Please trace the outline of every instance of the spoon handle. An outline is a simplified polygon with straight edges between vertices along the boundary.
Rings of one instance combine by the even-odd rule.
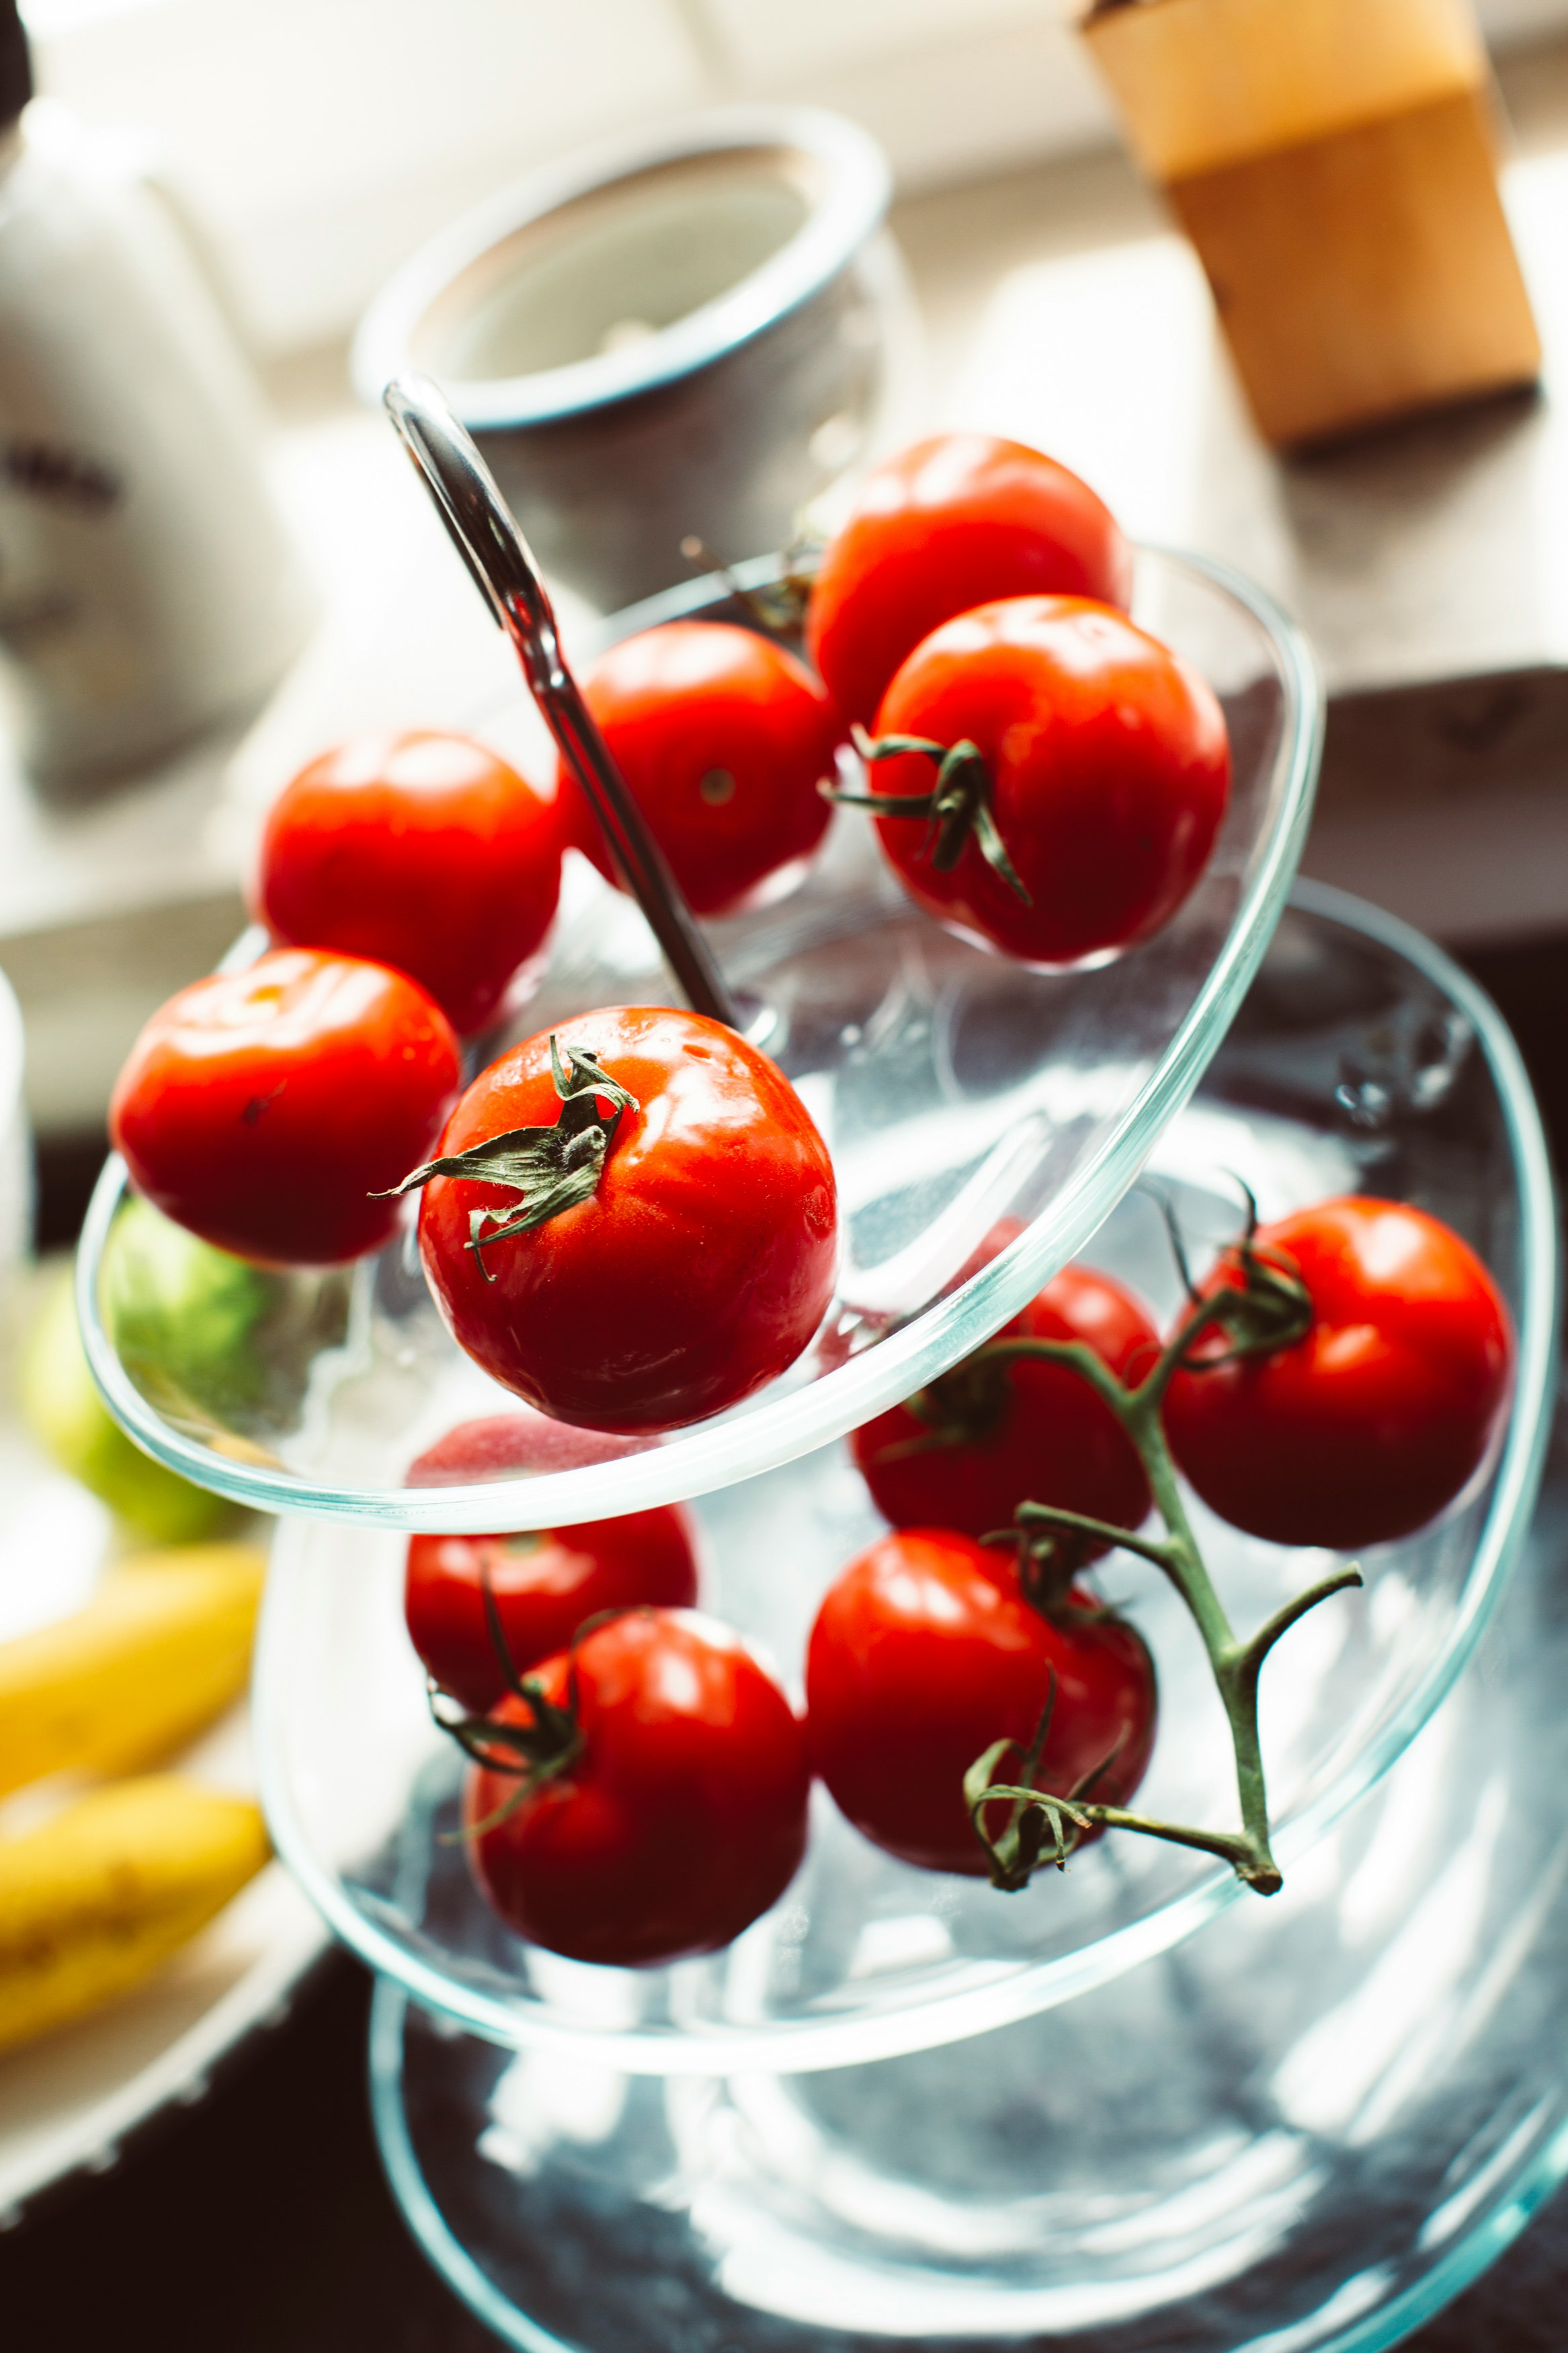
[[[667,962],[693,1009],[738,1029],[741,1023],[728,986],[563,658],[552,604],[525,541],[478,449],[437,386],[426,377],[395,378],[384,394],[384,405],[457,547],[493,615],[513,644],[530,690],[604,832],[628,888],[643,910]]]

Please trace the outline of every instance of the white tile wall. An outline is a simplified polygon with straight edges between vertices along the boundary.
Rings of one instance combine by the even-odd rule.
[[[709,21],[738,73],[752,81],[788,76],[904,50],[982,37],[995,27],[1028,24],[1056,29],[1062,18],[1061,0],[689,0]]]
[[[729,96],[807,100],[851,113],[885,142],[904,185],[966,177],[1112,137],[1111,116],[1066,20],[1073,0],[23,0],[45,85],[90,121],[146,125],[161,146],[168,172],[208,225],[256,343],[276,352],[342,333],[383,279],[416,243],[507,179],[598,132]],[[1479,0],[1484,23],[1497,37],[1519,37],[1568,21],[1568,0]]]
[[[711,92],[689,34],[668,0],[144,0],[87,16],[84,0],[42,0],[29,13],[42,85],[91,121],[143,124],[155,134],[172,175],[206,220],[231,270],[242,308],[263,346],[303,344],[342,331],[391,267],[458,210],[534,164],[619,123],[699,103]]]
[[[863,122],[887,146],[902,189],[985,175],[1018,163],[1100,144],[1115,138],[1114,121],[1095,71],[1078,41],[1060,21],[1036,9],[1029,19],[861,57],[842,58],[784,76],[757,77],[745,86],[754,95],[809,101],[837,109]]]

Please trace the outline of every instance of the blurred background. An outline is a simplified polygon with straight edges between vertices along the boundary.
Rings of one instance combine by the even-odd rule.
[[[90,122],[144,127],[208,227],[255,350],[302,371],[310,353],[329,358],[387,274],[421,241],[507,180],[601,133],[735,100],[807,102],[848,113],[886,146],[902,195],[931,190],[1114,143],[1112,108],[1059,0],[584,0],[552,10],[516,0],[30,0],[24,10],[42,87]],[[1479,0],[1481,26],[1500,56],[1568,26],[1568,0]]]
[[[1195,252],[1122,144],[1109,88],[1062,0],[582,0],[567,10],[511,0],[33,0],[22,9],[38,90],[27,135],[153,181],[259,384],[273,426],[265,459],[300,577],[253,525],[202,554],[222,585],[199,602],[205,628],[244,604],[247,651],[267,638],[266,675],[251,681],[222,644],[202,663],[211,712],[186,680],[173,699],[190,722],[162,752],[132,731],[50,766],[20,724],[0,750],[0,963],[20,996],[28,1033],[28,1107],[45,1154],[47,1213],[68,1227],[98,1155],[108,1085],[139,1022],[181,979],[210,965],[238,922],[240,881],[260,811],[302,759],[362,723],[471,724],[527,761],[532,714],[384,426],[351,391],[349,348],[357,321],[415,251],[506,188],[605,142],[652,142],[704,109],[811,105],[858,125],[892,168],[891,237],[867,314],[884,367],[877,401],[822,417],[817,476],[847,470],[918,430],[965,424],[1037,443],[1087,476],[1133,534],[1226,556],[1283,598],[1314,635],[1334,699],[1330,750],[1309,870],[1362,892],[1460,945],[1537,938],[1567,915],[1568,822],[1555,782],[1568,702],[1568,439],[1552,395],[1568,315],[1568,0],[1479,0],[1508,118],[1503,193],[1545,357],[1542,383],[1299,452],[1270,448],[1240,391]],[[240,459],[186,439],[170,460],[188,505],[235,515]],[[749,512],[694,521],[726,558],[762,553]],[[611,565],[596,602],[625,602],[658,580]],[[109,338],[122,394],[138,375],[132,344]],[[660,522],[668,580],[682,575],[676,527]],[[547,565],[563,541],[524,507]],[[157,578],[201,571],[154,550]]]
[[[215,964],[246,922],[245,880],[262,811],[303,761],[362,726],[460,726],[542,770],[541,732],[519,677],[375,404],[381,379],[406,356],[472,381],[454,402],[485,444],[559,588],[568,641],[586,650],[601,614],[690,573],[681,531],[739,560],[820,521],[873,457],[927,430],[965,427],[1033,442],[1085,476],[1135,538],[1199,548],[1259,580],[1311,633],[1331,691],[1328,757],[1305,871],[1386,905],[1456,949],[1496,995],[1523,1043],[1561,1155],[1568,1143],[1568,0],[1474,0],[1482,52],[1462,0],[1396,0],[1453,37],[1476,176],[1466,183],[1440,136],[1390,203],[1453,264],[1465,353],[1413,353],[1417,389],[1360,400],[1330,384],[1309,427],[1270,407],[1269,353],[1321,339],[1304,290],[1308,252],[1272,252],[1236,170],[1265,161],[1267,145],[1218,139],[1217,178],[1173,155],[1139,101],[1135,23],[1168,11],[1102,4],[1100,43],[1060,0],[0,0],[0,976],[18,1000],[26,1059],[0,1013],[0,1361],[25,1324],[75,1345],[60,1274],[23,1276],[30,1130],[39,1246],[68,1244],[102,1159],[109,1089],[140,1024],[173,990]],[[164,2345],[160,2215],[191,2216],[186,2282],[224,2345],[481,2346],[405,2242],[375,2173],[362,2108],[363,1993],[342,1963],[313,1991],[270,2065],[225,2081],[222,2037],[177,2094],[201,2112],[151,2149],[119,2133],[83,2160],[92,2069],[0,2076],[0,2231],[23,2218],[4,2168],[47,2188],[0,2255],[0,2302],[41,2319],[76,2243],[83,2176],[137,2157],[90,2195],[117,2333],[156,2306]],[[831,225],[745,375],[721,335],[672,406],[657,353],[727,277],[702,281],[695,214],[637,250],[648,299],[571,260],[534,287],[532,367],[458,366],[453,287],[494,285],[487,256],[553,209],[593,223],[600,182],[733,149],[765,158],[708,177],[701,234],[743,290],[814,223]],[[80,1604],[130,1525],[158,1544],[198,1534],[128,1442],[114,1455],[80,1362],[50,1356],[38,1384],[81,1408],[65,1438],[1,1417],[0,1632]],[[254,1914],[205,1980],[181,1979],[147,2049],[232,1996],[247,2026],[281,2019],[321,1937],[313,1918]],[[1529,2330],[1561,2304],[1562,2224],[1426,2341],[1563,2342]],[[615,532],[656,486],[667,502],[644,546]],[[770,172],[789,216],[778,238],[759,228]],[[812,120],[755,111],[721,135],[710,111],[813,109]],[[38,2158],[40,2117],[62,2117],[59,2161]],[[1357,37],[1328,62],[1351,86],[1365,61]],[[1292,0],[1300,14],[1356,18],[1339,0]],[[258,2214],[292,2252],[287,2267],[268,2259]],[[1245,299],[1278,306],[1249,344]],[[1373,288],[1395,267],[1368,229]],[[55,1580],[37,1609],[35,1562],[48,1551]]]

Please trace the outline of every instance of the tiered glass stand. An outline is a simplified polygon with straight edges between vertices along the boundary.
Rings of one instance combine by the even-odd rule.
[[[868,2353],[875,2348],[1292,2348],[1388,2342],[1481,2261],[1561,2161],[1568,2092],[1553,2028],[1564,1845],[1554,1819],[1564,1645],[1542,1573],[1514,1578],[1550,1424],[1556,1290],[1552,1194],[1537,1119],[1514,1050],[1484,999],[1433,949],[1366,909],[1309,892],[1279,923],[1317,765],[1318,698],[1300,640],[1263,597],[1206,564],[1146,555],[1138,611],[1204,667],[1226,701],[1238,760],[1235,802],[1211,871],[1165,934],[1102,971],[1029,976],[934,929],[889,887],[853,818],[793,900],[710,937],[750,1028],[800,1086],[834,1148],[847,1220],[841,1291],[815,1349],[778,1387],[732,1415],[619,1459],[439,1489],[402,1483],[411,1461],[458,1420],[509,1409],[443,1335],[405,1245],[345,1281],[279,1277],[275,1314],[229,1359],[170,1388],[117,1356],[99,1280],[122,1181],[107,1174],[83,1245],[82,1297],[91,1357],[114,1409],[149,1450],[214,1488],[289,1515],[279,1528],[258,1672],[262,1776],[277,1843],[339,1933],[381,1973],[372,2052],[377,2122],[392,2182],[427,2253],[502,2338],[532,2353]],[[1338,1597],[1295,1630],[1266,1671],[1262,1715],[1287,1891],[1267,1904],[1189,1852],[1110,1836],[1019,1896],[901,1867],[858,1839],[819,1791],[808,1862],[781,1903],[722,1955],[645,1974],[576,1967],[511,1939],[475,1894],[455,1829],[458,1761],[433,1729],[400,1620],[402,1530],[549,1526],[677,1497],[701,1498],[707,1606],[767,1643],[792,1683],[820,1590],[878,1525],[841,1446],[842,1433],[956,1360],[1078,1252],[1171,1308],[1175,1289],[1148,1166],[1198,1242],[1235,1231],[1240,1176],[1266,1214],[1352,1187],[1417,1199],[1469,1236],[1503,1284],[1521,1340],[1513,1413],[1495,1459],[1436,1527],[1365,1556],[1365,1595]],[[1119,1556],[1100,1577],[1145,1628],[1162,1671],[1162,1733],[1143,1797],[1152,1811],[1224,1823],[1232,1803],[1224,1726],[1193,1637],[1152,1570]],[[637,909],[582,877],[526,1029],[585,1005],[668,997]],[[1249,1625],[1327,1566],[1202,1522],[1203,1539],[1234,1618]],[[1025,1230],[980,1276],[956,1281],[977,1240],[1004,1215]]]

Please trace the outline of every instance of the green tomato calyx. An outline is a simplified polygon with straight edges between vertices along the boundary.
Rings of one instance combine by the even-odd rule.
[[[639,1109],[637,1099],[605,1071],[595,1052],[568,1046],[563,1064],[554,1032],[550,1039],[552,1070],[562,1109],[554,1124],[512,1130],[421,1166],[390,1190],[400,1195],[439,1176],[500,1185],[518,1195],[518,1206],[500,1210],[487,1208],[469,1212],[469,1248],[486,1281],[494,1282],[482,1255],[488,1246],[538,1227],[595,1195],[610,1147],[625,1111]]]
[[[880,818],[925,819],[928,830],[920,853],[942,874],[953,871],[971,838],[983,858],[1024,906],[1033,905],[1031,896],[1014,867],[993,813],[991,774],[979,746],[967,737],[950,746],[922,737],[897,735],[873,739],[858,727],[853,733],[857,750],[867,763],[919,754],[937,764],[933,788],[922,794],[856,793],[824,785],[818,788],[835,804],[866,808]]]

